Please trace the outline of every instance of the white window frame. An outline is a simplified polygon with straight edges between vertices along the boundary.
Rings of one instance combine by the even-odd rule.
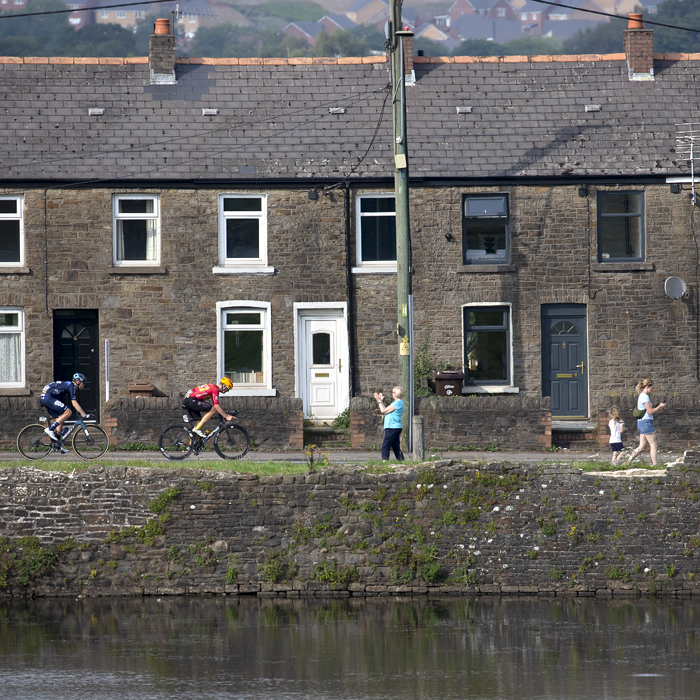
[[[223,193],[219,195],[218,205],[219,209],[219,265],[212,269],[213,274],[273,274],[275,271],[274,267],[268,265],[268,255],[267,250],[268,244],[267,195],[259,192],[253,193],[239,192],[235,193]],[[227,220],[238,218],[259,218],[259,258],[226,258],[226,224]],[[224,212],[224,199],[249,199],[258,197],[261,201],[261,212]]]
[[[113,195],[113,266],[118,267],[159,267],[161,259],[161,236],[160,213],[160,195],[126,194]],[[118,260],[118,221],[123,220],[140,220],[149,219],[156,221],[156,255],[154,260]],[[120,200],[154,200],[154,213],[119,214],[119,204]]]
[[[271,330],[271,303],[247,300],[231,300],[218,302],[216,306],[217,318],[217,377],[224,377],[224,354],[225,350],[224,333],[226,329],[225,318],[226,312],[235,311],[244,311],[248,310],[262,313],[263,347],[263,370],[265,380],[264,384],[249,386],[251,385],[234,384],[233,388],[225,395],[236,396],[276,396],[277,392],[272,385],[272,353]]]
[[[107,10],[102,10],[101,13],[101,18],[104,19],[108,19],[109,17],[109,11]]]
[[[4,201],[13,200],[17,202],[17,214],[4,214],[0,213],[0,220],[19,221],[19,261],[0,262],[0,272],[2,272],[2,268],[12,267],[11,268],[23,267],[25,263],[25,244],[23,218],[23,195],[18,195],[6,196],[2,195],[0,199]]]
[[[18,325],[11,327],[0,326],[0,334],[20,334],[20,380],[17,382],[0,382],[0,388],[24,388],[25,386],[25,329],[25,322],[24,309],[20,307],[0,307],[0,314],[9,313],[18,313]]]
[[[397,265],[396,261],[364,261],[362,257],[361,226],[361,221],[364,216],[392,216],[391,212],[381,213],[367,213],[363,215],[361,211],[361,201],[364,199],[370,199],[391,198],[395,200],[395,193],[391,192],[379,192],[375,193],[365,193],[357,194],[355,202],[356,214],[356,261],[357,267],[352,268],[352,272],[358,274],[367,274],[380,273],[395,274],[397,270]],[[393,215],[395,219],[396,213],[394,210]]]
[[[508,302],[469,302],[461,305],[460,312],[460,320],[462,331],[462,363],[466,355],[466,331],[464,321],[464,309],[475,307],[508,307],[508,313],[509,357],[509,368],[510,384],[483,384],[465,383],[463,393],[468,394],[482,393],[486,394],[519,393],[519,387],[514,385],[514,361],[513,314],[512,303]]]
[[[126,11],[122,10],[117,10],[116,13],[116,18],[119,19],[125,19],[126,17]]]

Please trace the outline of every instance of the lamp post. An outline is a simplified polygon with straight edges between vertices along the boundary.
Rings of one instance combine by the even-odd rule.
[[[413,37],[413,32],[402,29],[401,14],[401,0],[391,0],[389,28],[389,46],[393,115],[394,157],[397,263],[397,338],[399,381],[405,392],[404,399],[405,406],[409,407],[413,405],[413,378],[411,374],[411,363],[409,301],[411,290],[411,281],[409,223],[409,173],[406,120],[406,105],[404,49],[403,37]],[[408,451],[410,445],[411,411],[404,409],[402,442]]]

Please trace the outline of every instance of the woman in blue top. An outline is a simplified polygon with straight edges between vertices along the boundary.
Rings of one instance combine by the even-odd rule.
[[[404,403],[402,399],[403,393],[402,387],[397,386],[392,390],[392,394],[394,401],[388,406],[383,405],[383,393],[375,393],[374,397],[377,401],[380,411],[384,416],[384,438],[382,446],[382,459],[385,461],[389,459],[390,451],[392,448],[397,461],[404,461],[404,456],[400,448],[400,437],[402,430],[402,416],[404,409]]]

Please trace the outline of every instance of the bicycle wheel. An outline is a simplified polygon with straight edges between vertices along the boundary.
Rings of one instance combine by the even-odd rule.
[[[214,436],[214,448],[221,458],[226,459],[240,459],[250,450],[250,438],[245,428],[239,425],[223,426],[218,434]]]
[[[104,429],[97,425],[88,425],[87,429],[80,427],[77,429],[73,436],[72,446],[75,453],[81,458],[85,460],[90,460],[99,458],[107,451],[109,443],[107,434]]]
[[[167,459],[174,460],[183,460],[191,454],[192,448],[193,437],[189,430],[183,425],[176,424],[167,427],[161,434],[159,438],[158,445],[161,452]]]
[[[52,449],[51,440],[44,432],[46,426],[37,424],[27,426],[20,431],[17,438],[17,447],[20,453],[25,457],[32,460],[40,460],[46,457]]]

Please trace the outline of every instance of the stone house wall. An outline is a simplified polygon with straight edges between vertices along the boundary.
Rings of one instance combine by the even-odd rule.
[[[576,596],[700,595],[699,452],[686,453],[685,461],[664,472],[642,472],[632,476],[586,473],[561,465],[524,465],[442,461],[400,471],[333,467],[308,475],[262,476],[190,469],[171,470],[96,466],[72,475],[25,468],[0,469],[0,596],[70,596],[171,595],[199,593],[297,597],[330,596],[518,594]]]
[[[24,189],[27,270],[0,276],[0,306],[22,306],[26,315],[26,388],[0,390],[1,396],[35,395],[44,384],[54,379],[52,309],[98,309],[99,317],[101,382],[104,376],[103,340],[110,339],[110,399],[126,398],[130,381],[152,381],[161,396],[174,398],[198,383],[216,379],[216,302],[228,300],[257,300],[271,303],[273,385],[281,399],[293,398],[295,373],[293,307],[295,302],[347,302],[344,192],[319,192],[317,200],[309,200],[306,189],[243,187],[232,188],[58,189],[47,192],[48,284],[44,277],[44,190]],[[434,365],[461,366],[463,353],[462,306],[479,301],[512,305],[514,386],[527,398],[542,397],[540,305],[551,303],[586,304],[588,312],[588,378],[592,416],[605,394],[626,394],[641,376],[652,376],[658,385],[686,394],[697,388],[695,245],[690,227],[691,204],[686,196],[669,194],[668,185],[627,186],[645,192],[646,263],[597,264],[596,190],[617,188],[613,180],[608,186],[588,186],[588,197],[579,197],[578,186],[411,187],[411,232],[416,349],[429,335],[428,354]],[[392,274],[353,274],[350,279],[353,311],[355,396],[390,389],[396,382],[396,279]],[[268,258],[275,275],[213,275],[212,270],[218,263],[218,194],[244,191],[268,194]],[[148,273],[126,274],[112,266],[112,194],[148,192],[161,195],[161,268]],[[486,268],[461,265],[462,195],[477,192],[508,192],[510,210],[510,264]],[[682,276],[690,287],[690,298],[671,301],[662,289],[668,275]],[[350,191],[350,266],[356,262],[355,193],[373,191],[366,187]]]

